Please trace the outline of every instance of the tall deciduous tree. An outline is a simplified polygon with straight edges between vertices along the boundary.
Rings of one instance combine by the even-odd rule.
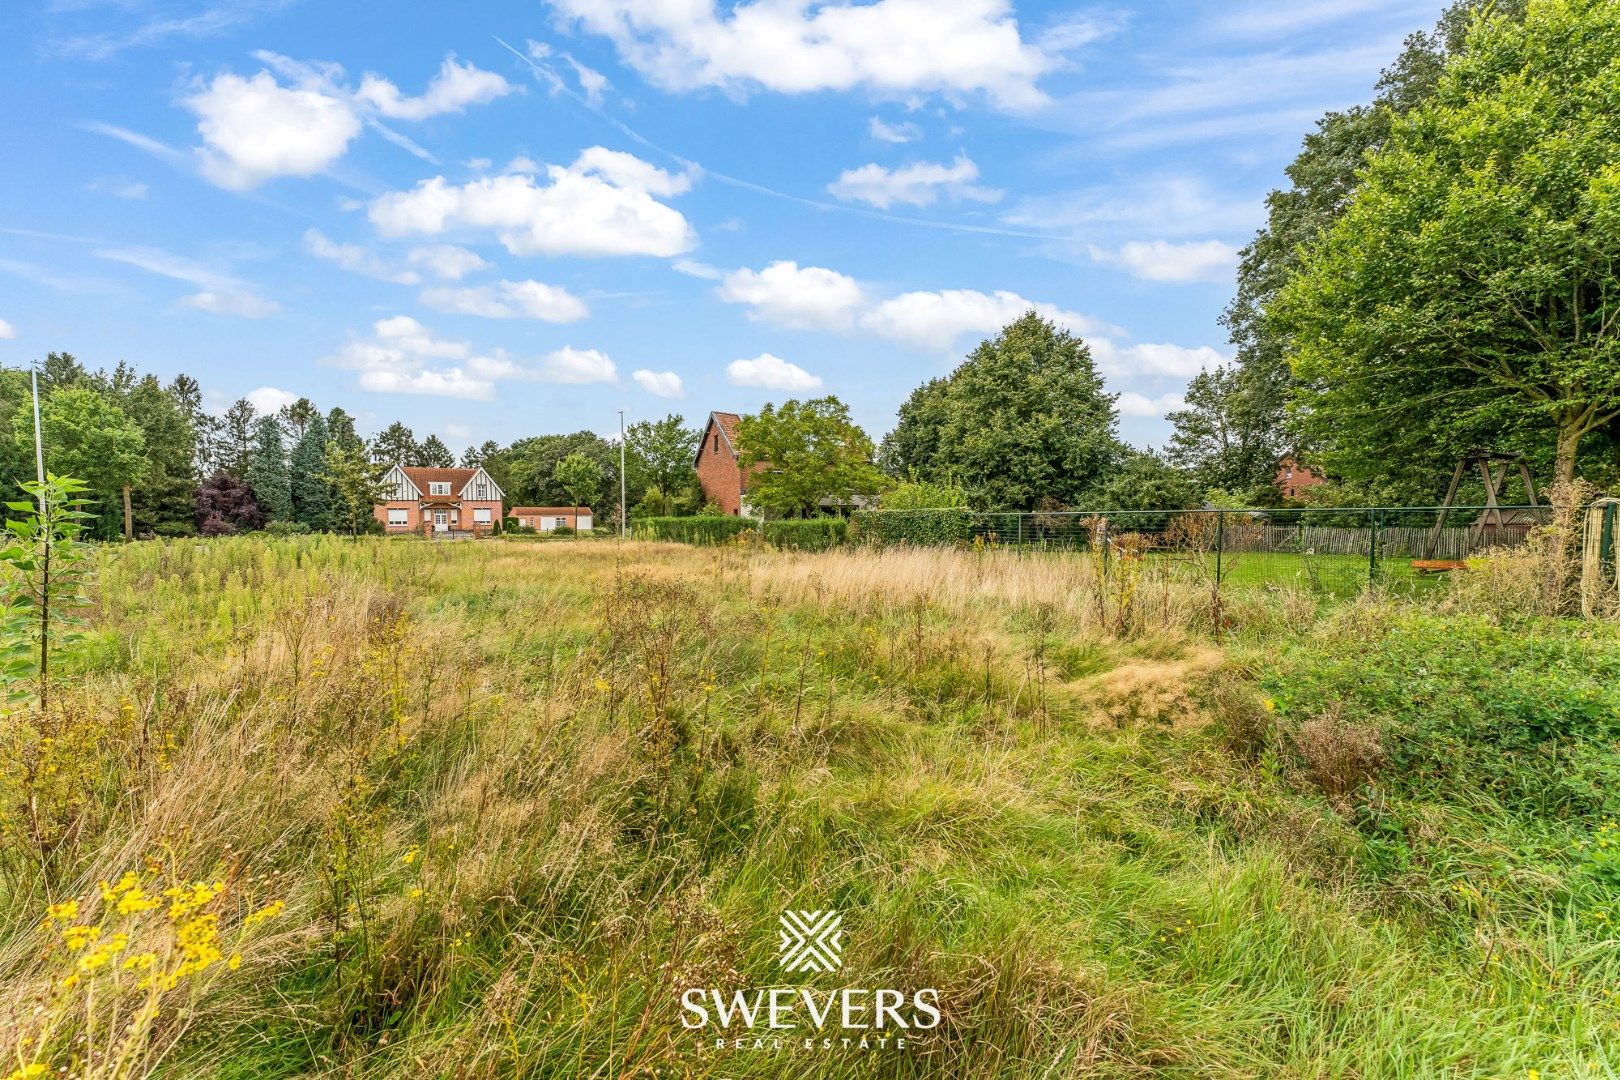
[[[374,508],[384,500],[386,490],[381,478],[388,468],[369,461],[363,449],[354,445],[341,445],[335,441],[328,441],[323,478],[330,486],[334,496],[333,525],[356,536],[375,521]]]
[[[329,442],[345,450],[358,450],[363,454],[365,450],[364,442],[357,433],[355,418],[341,407],[333,407],[326,415],[327,435]]]
[[[51,390],[41,405],[41,429],[48,473],[84,480],[97,505],[97,519],[92,530],[103,538],[117,535],[123,492],[141,479],[149,467],[144,434],[122,409],[105,395],[91,388],[86,379]],[[31,404],[23,402],[13,420],[13,436],[32,459],[33,435]]]
[[[759,414],[743,417],[738,426],[738,459],[745,471],[759,464],[766,467],[749,479],[749,504],[760,510],[786,515],[812,515],[823,502],[847,503],[858,496],[873,496],[885,485],[883,475],[872,463],[875,448],[870,438],[851,420],[847,407],[834,396],[804,401],[790,400],[778,406],[766,405]]]
[[[244,478],[252,487],[259,502],[271,522],[287,522],[292,520],[292,504],[291,483],[283,428],[275,416],[267,415],[259,418],[255,425],[253,443],[249,454]]]
[[[1291,339],[1295,370],[1305,385],[1305,423],[1327,447],[1322,459],[1331,471],[1350,476],[1374,470],[1417,440],[1432,442],[1445,433],[1543,427],[1551,444],[1555,481],[1574,477],[1582,438],[1620,418],[1620,142],[1614,131],[1615,102],[1620,99],[1620,4],[1607,0],[1565,0],[1532,5],[1521,22],[1498,16],[1476,21],[1461,52],[1448,62],[1429,100],[1394,123],[1386,144],[1372,156],[1344,215],[1307,252],[1302,272],[1283,287],[1274,314]]]
[[[599,464],[580,452],[574,452],[566,456],[558,462],[553,471],[553,482],[567,495],[570,506],[591,505],[589,501],[599,492],[602,479],[602,470]]]
[[[1245,367],[1233,365],[1203,371],[1193,377],[1185,394],[1185,407],[1167,414],[1173,430],[1167,453],[1169,462],[1184,470],[1201,490],[1220,489],[1237,493],[1270,488],[1278,459],[1289,450],[1284,420],[1290,388],[1286,370],[1270,364],[1255,364]]]
[[[894,477],[954,484],[967,489],[979,507],[1030,510],[1039,499],[1077,506],[1104,483],[1124,451],[1117,435],[1116,395],[1108,394],[1088,348],[1081,340],[1031,310],[979,347],[950,375],[922,386],[902,405],[897,426],[884,441],[883,465]]]
[[[683,416],[671,414],[658,421],[638,421],[626,429],[627,472],[642,487],[655,486],[668,497],[689,484],[694,475],[693,462],[701,432],[686,426]]]

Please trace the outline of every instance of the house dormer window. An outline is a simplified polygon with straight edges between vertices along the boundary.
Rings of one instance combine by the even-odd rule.
[[[489,497],[487,481],[479,480],[474,484],[474,497],[479,500],[487,500]]]
[[[450,482],[430,482],[430,495],[450,495]]]

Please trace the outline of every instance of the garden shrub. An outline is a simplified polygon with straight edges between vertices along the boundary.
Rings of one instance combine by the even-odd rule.
[[[638,539],[663,540],[699,544],[717,544],[727,542],[739,534],[756,531],[759,526],[755,520],[745,517],[705,515],[686,517],[643,518],[632,522],[633,535]]]
[[[974,514],[966,508],[945,508],[899,511],[859,511],[854,514],[849,532],[850,539],[878,545],[903,544],[928,545],[948,545],[969,543],[973,536]]]
[[[845,542],[848,522],[838,517],[767,521],[763,526],[762,533],[765,541],[779,548],[812,551],[826,550]]]

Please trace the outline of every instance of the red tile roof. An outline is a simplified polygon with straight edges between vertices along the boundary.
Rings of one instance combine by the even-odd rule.
[[[586,505],[579,507],[513,507],[508,512],[508,516],[569,515],[587,514],[595,516],[592,509]]]
[[[430,484],[449,482],[451,494],[458,494],[472,478],[477,471],[473,468],[448,468],[404,467],[402,470],[411,481],[425,495],[431,491]]]

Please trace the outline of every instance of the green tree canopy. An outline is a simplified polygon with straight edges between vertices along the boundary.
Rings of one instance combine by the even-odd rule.
[[[789,400],[779,407],[767,404],[757,415],[743,417],[738,424],[738,456],[744,471],[761,464],[766,467],[748,480],[748,502],[757,509],[784,515],[812,515],[823,502],[847,503],[857,496],[874,496],[884,485],[884,477],[871,462],[875,449],[870,438],[851,420],[847,407],[834,396],[804,401]]]
[[[374,508],[384,500],[386,491],[382,478],[388,467],[373,463],[359,444],[328,439],[325,450],[325,459],[321,477],[330,487],[332,497],[331,522],[333,526],[354,535],[368,530],[375,521]]]
[[[919,387],[901,407],[897,427],[884,441],[883,465],[893,476],[958,485],[970,492],[977,507],[1030,510],[1041,498],[1078,506],[1105,481],[1123,451],[1117,435],[1116,395],[1107,393],[1087,345],[1031,310],[980,346],[952,374]]]
[[[589,501],[599,493],[603,477],[603,470],[597,462],[579,452],[573,452],[561,459],[554,468],[552,478],[557,487],[566,495],[570,506],[591,505]]]
[[[294,442],[289,461],[289,485],[292,519],[314,531],[328,530],[334,526],[333,513],[334,494],[327,474],[328,454],[328,434],[324,417],[316,409],[305,418],[303,433]]]
[[[411,429],[397,420],[375,436],[369,447],[373,462],[386,466],[400,465],[413,467],[423,464],[420,460],[419,446]]]
[[[571,434],[535,436],[518,440],[500,454],[494,466],[485,466],[506,493],[508,505],[563,505],[572,498],[555,480],[557,464],[571,454],[579,453],[598,465],[601,477],[593,495],[577,503],[591,506],[605,517],[607,508],[617,508],[619,497],[619,449],[593,432],[582,431]],[[638,502],[644,491],[631,476],[628,492],[631,503]]]
[[[1521,23],[1499,15],[1477,21],[1426,102],[1395,121],[1384,147],[1372,155],[1346,211],[1306,254],[1301,272],[1282,288],[1274,316],[1292,341],[1294,370],[1303,383],[1301,418],[1330,471],[1351,477],[1370,474],[1424,444],[1478,442],[1494,445],[1539,434],[1552,451],[1555,480],[1573,477],[1582,438],[1620,418],[1620,143],[1613,120],[1620,109],[1620,4],[1612,0],[1550,0],[1532,3]]]
[[[1167,415],[1174,429],[1167,454],[1170,463],[1185,471],[1192,482],[1202,490],[1256,491],[1271,488],[1278,459],[1287,452],[1285,414],[1290,388],[1286,370],[1270,364],[1230,365],[1200,372],[1189,382],[1184,407]]]
[[[48,473],[82,480],[101,507],[95,530],[101,536],[115,535],[121,514],[112,512],[124,486],[137,484],[150,467],[144,434],[122,409],[101,392],[91,388],[86,379],[52,390],[41,403],[41,427]],[[32,403],[26,400],[20,404],[11,424],[18,451],[31,463],[33,458]]]
[[[250,449],[244,478],[252,487],[256,498],[270,520],[274,522],[293,521],[291,484],[283,428],[274,415],[260,416],[255,425],[253,443]]]
[[[437,435],[430,434],[417,449],[417,459],[413,464],[420,467],[447,468],[455,466],[456,460],[453,453]]]
[[[626,431],[627,469],[630,477],[642,487],[655,486],[668,497],[690,484],[694,476],[693,462],[701,432],[686,426],[683,416],[671,414],[658,421],[640,421],[629,426]]]

